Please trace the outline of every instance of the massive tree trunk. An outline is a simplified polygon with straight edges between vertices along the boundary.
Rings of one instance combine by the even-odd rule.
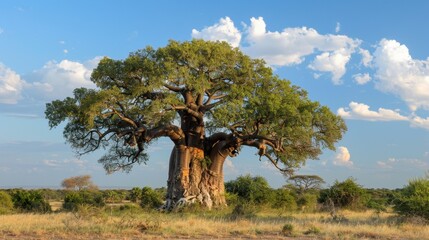
[[[219,134],[225,138],[220,138],[215,134],[211,137],[206,138],[204,135],[204,127],[194,119],[182,117],[182,128],[185,136],[185,140],[176,142],[170,156],[166,203],[164,207],[167,211],[190,203],[199,203],[206,207],[210,208],[218,206],[226,206],[224,186],[223,165],[227,156],[229,156],[234,149],[226,145],[225,134]]]
[[[223,163],[227,157],[218,152],[214,147],[209,154],[205,154],[203,149],[189,146],[180,145],[174,147],[170,156],[169,173],[167,184],[168,188],[167,190],[166,203],[164,207],[168,210],[190,203],[199,203],[209,208],[216,206],[226,206],[224,192]]]

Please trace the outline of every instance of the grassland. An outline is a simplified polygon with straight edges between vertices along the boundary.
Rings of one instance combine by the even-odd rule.
[[[0,239],[157,239],[312,239],[429,239],[429,227],[416,221],[403,222],[392,213],[376,213],[372,211],[361,212],[341,211],[333,217],[327,213],[281,213],[270,210],[264,210],[254,214],[238,217],[231,214],[231,209],[210,212],[190,211],[175,213],[163,213],[152,211],[144,211],[136,207],[130,206],[121,210],[115,207],[107,207],[103,209],[84,207],[75,213],[60,212],[48,214],[20,214],[0,215]]]

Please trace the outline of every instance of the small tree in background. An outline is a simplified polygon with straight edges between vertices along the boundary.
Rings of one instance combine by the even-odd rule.
[[[61,186],[65,188],[67,190],[79,190],[77,191],[84,190],[95,190],[99,188],[92,182],[91,177],[90,175],[81,175],[83,176],[78,176],[67,178],[62,181]]]
[[[295,191],[296,189],[297,193],[302,194],[306,192],[316,190],[320,190],[321,186],[326,182],[320,176],[314,175],[294,175],[290,177],[289,177],[288,181],[294,189]]]

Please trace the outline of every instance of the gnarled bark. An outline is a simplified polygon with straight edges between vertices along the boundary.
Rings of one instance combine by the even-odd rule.
[[[226,206],[224,187],[223,164],[227,156],[222,154],[222,151],[219,151],[220,146],[214,147],[207,155],[202,148],[183,146],[185,145],[176,145],[173,149],[170,158],[169,171],[169,175],[167,183],[168,188],[167,191],[166,202],[164,209],[169,210],[190,203],[199,203],[209,208],[216,206]],[[218,143],[217,145],[222,145]]]

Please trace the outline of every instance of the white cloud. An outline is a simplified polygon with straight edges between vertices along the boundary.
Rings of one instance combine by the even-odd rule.
[[[85,166],[86,162],[82,160],[78,159],[67,159],[65,160],[44,160],[42,161],[44,165],[51,167],[65,167],[69,168],[72,167],[85,168]]]
[[[191,34],[193,38],[197,38],[206,40],[217,41],[225,41],[229,43],[234,47],[238,47],[240,43],[241,39],[241,33],[234,25],[233,21],[228,17],[224,17],[226,18],[221,18],[217,24],[205,28],[200,31],[193,29]]]
[[[358,74],[356,74],[352,76],[355,82],[359,85],[363,85],[369,82],[370,80],[371,82],[371,75],[370,77],[369,73],[363,73],[365,74],[360,73]]]
[[[342,146],[341,146],[337,148],[337,153],[333,162],[334,165],[345,166],[349,167],[353,166],[353,162],[349,159],[351,158],[349,151],[346,147]]]
[[[340,31],[341,25],[338,21],[336,24],[335,33],[338,33]]]
[[[399,159],[395,158],[389,158],[388,160],[384,161],[377,161],[377,165],[379,168],[386,169],[395,169],[393,168],[402,169],[404,168],[409,169],[415,168],[420,169],[426,169],[429,167],[429,163],[428,162],[413,158],[403,158]]]
[[[35,71],[31,76],[32,79],[38,80],[30,83],[26,86],[29,91],[29,95],[36,94],[35,98],[48,99],[48,100],[55,99],[61,99],[67,96],[71,96],[74,89],[79,87],[94,88],[95,84],[89,80],[94,68],[96,67],[101,57],[97,57],[84,63],[76,62],[68,60],[62,60],[61,62],[51,61],[45,64],[42,69]]]
[[[7,104],[16,104],[21,97],[21,92],[25,83],[18,74],[11,69],[0,63],[0,103]]]
[[[69,50],[65,49],[64,48],[63,53],[67,54],[69,52],[67,51]]]
[[[349,104],[349,108],[340,108],[337,110],[337,114],[342,117],[348,119],[355,119],[371,121],[408,121],[409,119],[396,111],[388,109],[383,108],[379,108],[378,111],[374,111],[370,110],[368,105],[362,103],[352,102]]]
[[[408,48],[404,45],[394,40],[383,39],[380,42],[374,53],[374,62],[376,70],[376,88],[384,92],[391,93],[398,96],[406,102],[411,110],[415,111],[420,108],[428,110],[429,108],[429,58],[425,60],[421,60],[413,59],[409,53]]]
[[[341,83],[341,77],[346,73],[346,64],[350,61],[351,55],[358,50],[362,40],[350,38],[344,35],[320,34],[314,29],[305,27],[286,28],[280,32],[278,31],[272,32],[267,30],[266,23],[262,17],[254,18],[250,19],[250,26],[245,26],[245,30],[240,32],[234,25],[233,21],[227,17],[222,19],[217,23],[200,31],[193,29],[192,36],[196,38],[202,38],[208,40],[224,40],[230,42],[233,46],[237,46],[241,45],[242,50],[251,57],[264,59],[270,66],[288,66],[300,64],[310,55],[319,54],[310,65],[311,69],[322,72],[328,72],[332,74],[332,79],[335,84]],[[244,40],[240,42],[242,35]],[[340,26],[338,22],[337,30]]]
[[[429,117],[425,118],[423,118],[416,116],[414,116],[410,118],[411,126],[421,128],[425,128],[423,129],[429,130]]]
[[[365,49],[359,48],[359,54],[360,54],[362,58],[361,60],[361,64],[365,66],[366,67],[372,66],[371,65],[371,63],[373,59],[373,57],[369,51]]]
[[[310,69],[319,71],[324,72],[332,72],[332,79],[333,83],[337,85],[342,83],[341,78],[346,72],[346,65],[349,61],[351,57],[351,53],[345,49],[341,49],[336,51],[330,52],[324,52],[316,57],[312,63],[309,66]]]

